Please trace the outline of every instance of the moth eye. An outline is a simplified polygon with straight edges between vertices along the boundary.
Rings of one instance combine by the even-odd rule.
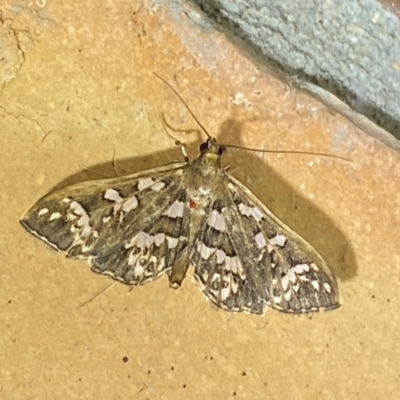
[[[209,148],[208,142],[205,142],[201,144],[199,148],[199,149],[202,154],[206,152]]]
[[[226,151],[226,147],[223,146],[219,146],[218,150],[218,154],[221,155]]]

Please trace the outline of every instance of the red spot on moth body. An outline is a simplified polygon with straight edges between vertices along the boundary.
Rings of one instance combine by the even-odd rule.
[[[190,209],[196,209],[198,208],[198,204],[194,201],[192,200],[191,199],[189,203]]]

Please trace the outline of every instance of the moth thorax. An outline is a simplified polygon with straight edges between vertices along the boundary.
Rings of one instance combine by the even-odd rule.
[[[204,208],[205,207],[210,203],[212,194],[212,189],[209,185],[204,185],[190,191],[190,204],[192,209],[200,208]]]

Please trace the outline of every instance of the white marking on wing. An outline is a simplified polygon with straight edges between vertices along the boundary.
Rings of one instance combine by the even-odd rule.
[[[208,225],[213,228],[221,232],[225,231],[226,227],[225,228],[225,223],[224,216],[221,214],[216,210],[212,210],[209,216],[208,221]]]
[[[90,250],[93,247],[90,245],[82,244],[81,251],[83,253],[84,253]]]
[[[251,209],[251,213],[254,219],[258,222],[262,220],[263,216],[263,215],[259,209],[255,207],[252,207]]]
[[[325,290],[329,293],[331,293],[332,289],[330,285],[326,282],[322,284],[324,285],[323,286]]]
[[[78,202],[74,201],[70,204],[70,208],[73,214],[74,214],[77,216],[87,216],[87,213],[83,207]]]
[[[159,233],[154,236],[146,233],[142,231],[140,232],[131,239],[130,241],[123,246],[127,249],[134,247],[143,248],[145,247],[150,248],[154,244],[159,247],[163,243],[165,242],[166,235],[162,233]],[[177,247],[176,246],[178,242],[178,239],[172,238],[167,238],[169,244],[169,248]]]
[[[155,237],[151,235],[148,235],[145,241],[145,246],[148,248],[150,248],[153,243],[154,243],[155,239]]]
[[[61,213],[59,212],[54,212],[50,215],[49,220],[49,221],[53,221],[59,219],[61,217]]]
[[[92,229],[89,224],[85,224],[82,230],[81,235],[82,238],[85,238],[89,236],[92,230]]]
[[[222,262],[226,259],[226,255],[225,252],[219,249],[217,249],[216,254],[216,260],[217,264],[222,264]]]
[[[262,232],[260,232],[255,235],[255,240],[258,247],[259,248],[261,249],[265,247],[266,245],[266,240]]]
[[[238,262],[237,257],[232,257],[226,256],[225,266],[227,270],[232,272],[233,273],[237,274],[238,272]]]
[[[77,234],[71,247],[73,247],[82,243],[81,238],[86,238],[92,233],[96,231],[90,226],[90,218],[86,211],[79,202],[73,200],[70,204],[70,212],[67,217],[71,221],[75,220],[79,217],[78,221],[76,222],[75,226],[71,226],[71,232],[75,233],[76,231]],[[79,233],[77,229],[81,228]]]
[[[158,182],[151,186],[151,188],[152,190],[157,192],[163,189],[165,186],[166,185],[165,182],[159,181],[161,182]]]
[[[291,299],[292,295],[291,291],[287,291],[289,292],[284,293],[284,297],[286,301],[289,301]]]
[[[138,185],[138,190],[140,191],[145,189],[153,185],[154,185],[155,181],[151,178],[147,177],[149,178],[146,178],[139,180]]]
[[[143,276],[145,269],[140,263],[141,262],[137,261],[135,267],[133,271],[134,275],[137,277]]]
[[[226,259],[225,265],[227,269],[228,270],[235,274],[239,275],[242,278],[240,279],[244,279],[245,275],[243,270],[242,265],[238,257],[236,256],[231,257],[227,256]]]
[[[127,265],[134,265],[137,261],[140,255],[141,254],[134,254],[132,251],[129,255],[127,263],[129,264]]]
[[[111,219],[111,216],[106,216],[108,217],[103,217],[102,220],[103,224],[104,224],[108,223]]]
[[[140,248],[144,246],[145,241],[148,235],[145,232],[141,231],[132,238],[131,241],[126,244],[125,243],[125,248],[138,247]]]
[[[157,270],[160,271],[164,269],[165,267],[165,257],[162,257],[159,262],[159,265],[157,266]]]
[[[128,212],[132,210],[137,208],[138,204],[138,200],[137,200],[136,196],[131,196],[131,197],[125,200],[123,204],[122,209],[124,212]]]
[[[314,287],[316,291],[319,291],[320,289],[320,285],[318,281],[316,280],[312,280],[314,281],[311,281],[312,286]]]
[[[40,211],[39,209],[38,216],[42,216],[48,213],[49,211],[49,209],[47,208],[42,208]]]
[[[284,247],[285,244],[287,240],[285,236],[281,234],[276,234],[275,236],[269,239],[269,240],[272,245],[276,245],[280,247]]]
[[[310,269],[309,265],[305,263],[301,264],[298,264],[296,265],[292,268],[295,273],[298,274],[303,274],[304,272],[308,272]]]
[[[78,234],[77,233],[74,237],[74,240],[70,247],[71,248],[72,248],[83,243],[83,241],[80,235]]]
[[[167,237],[168,244],[168,248],[171,249],[175,248],[176,247],[177,247],[179,240],[176,238],[171,237]]]
[[[184,211],[184,203],[181,201],[175,200],[174,202],[167,211],[165,211],[163,215],[165,215],[171,218],[183,217]]]
[[[287,272],[287,274],[288,278],[291,283],[295,283],[297,279],[297,277],[295,271],[294,272],[293,268],[290,268]]]
[[[220,291],[220,300],[224,301],[228,298],[229,298],[231,291],[231,287],[230,283],[229,278],[228,276],[224,276],[222,280],[222,287]]]
[[[231,290],[235,295],[238,291],[239,287],[239,283],[231,277],[232,279],[231,286]]]
[[[113,213],[115,214],[122,208],[122,204],[120,201],[119,203],[115,203],[113,207]]]
[[[156,235],[154,241],[155,245],[158,247],[165,241],[165,237],[166,237],[164,233],[159,233],[157,234]]]
[[[286,275],[282,277],[281,281],[282,287],[284,291],[288,291],[287,290],[289,286],[289,277]]]
[[[217,250],[214,248],[210,248],[207,246],[202,242],[198,242],[197,246],[197,250],[201,256],[204,260],[208,260],[208,258]]]
[[[118,192],[114,189],[110,188],[111,189],[107,189],[104,195],[104,199],[113,201],[118,202],[122,201],[123,199]]]
[[[315,263],[311,263],[310,266],[314,271],[319,271],[319,269],[316,265]]]
[[[280,304],[282,300],[281,297],[277,296],[275,296],[274,295],[273,300],[275,304]]]
[[[218,273],[214,273],[212,277],[211,284],[210,283],[210,288],[213,292],[217,292],[219,290],[220,282],[221,275]]]
[[[256,207],[249,207],[242,203],[238,205],[238,207],[241,214],[246,216],[249,217],[251,216],[258,222],[262,221],[263,215],[260,210]]]
[[[84,226],[89,225],[90,218],[89,217],[86,213],[85,215],[82,215],[77,222],[77,226]]]
[[[308,282],[309,280],[309,278],[305,275],[300,275],[299,274],[298,279],[303,282]]]

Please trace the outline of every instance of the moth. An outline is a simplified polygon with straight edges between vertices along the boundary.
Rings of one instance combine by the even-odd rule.
[[[144,285],[167,274],[171,288],[179,288],[190,265],[194,266],[194,277],[205,297],[220,308],[229,311],[263,314],[268,307],[289,313],[304,313],[325,309],[334,309],[340,306],[340,294],[335,276],[315,249],[281,221],[221,165],[221,156],[225,150],[212,137],[200,146],[200,156],[192,161],[178,162],[129,176],[82,182],[44,196],[23,216],[21,223],[28,231],[61,253],[71,258],[86,259],[94,272],[107,275],[128,285]]]

